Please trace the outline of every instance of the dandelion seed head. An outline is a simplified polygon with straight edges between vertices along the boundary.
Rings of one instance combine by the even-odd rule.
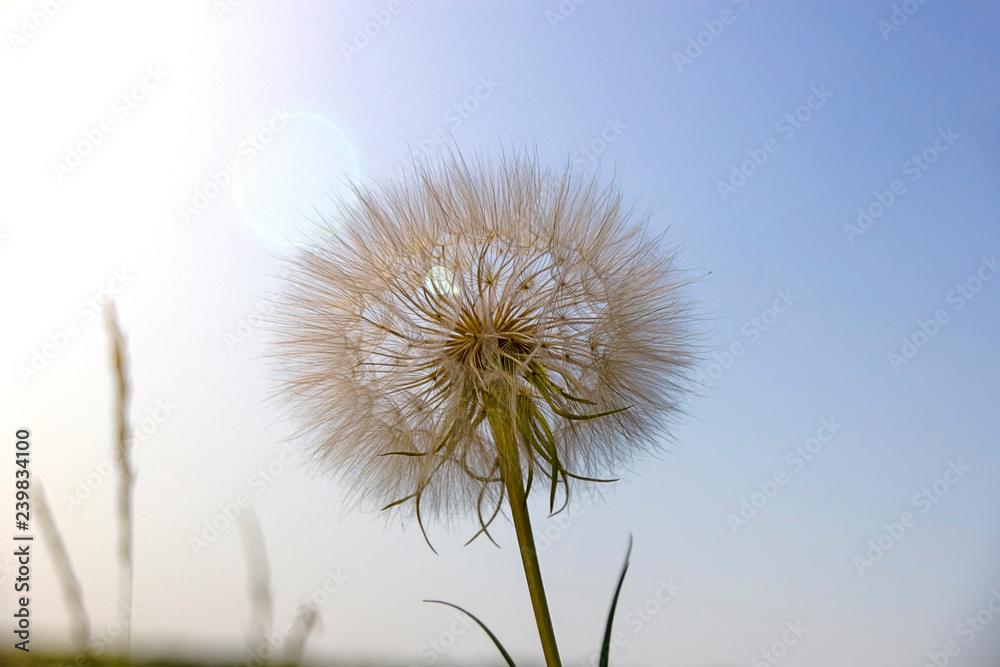
[[[394,509],[443,520],[475,515],[485,525],[503,502],[502,470],[485,412],[488,400],[499,398],[516,426],[522,470],[543,480],[555,477],[565,493],[585,483],[577,477],[604,477],[630,465],[634,455],[662,446],[686,392],[686,376],[696,356],[684,290],[688,283],[674,267],[673,257],[623,203],[616,183],[603,187],[570,171],[541,170],[534,157],[518,154],[496,163],[481,161],[470,165],[456,154],[418,170],[408,181],[356,190],[357,203],[345,208],[325,239],[303,249],[289,267],[285,289],[272,317],[276,336],[272,351],[279,379],[277,397],[285,403],[317,463],[349,486],[355,499],[374,508],[396,503]]]

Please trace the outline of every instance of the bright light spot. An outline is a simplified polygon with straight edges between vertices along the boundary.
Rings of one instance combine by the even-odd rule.
[[[308,112],[290,112],[285,123],[273,115],[260,122],[248,135],[258,138],[259,150],[255,148],[253,158],[234,180],[234,197],[243,217],[260,236],[271,242],[290,246],[314,233],[314,224],[322,220],[327,222],[336,220],[339,202],[349,202],[354,198],[347,183],[358,180],[360,172],[357,156],[347,137],[329,120]]]
[[[459,295],[460,290],[454,279],[454,275],[452,271],[442,266],[435,266],[429,271],[425,282],[428,289],[439,296]]]

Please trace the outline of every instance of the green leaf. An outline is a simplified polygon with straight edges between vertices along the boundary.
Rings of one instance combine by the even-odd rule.
[[[416,493],[407,496],[401,499],[394,501],[382,508],[383,511],[387,510],[391,508],[406,502],[416,497]]]
[[[536,361],[530,366],[531,377],[528,378],[530,383],[542,392],[546,391],[545,388],[553,390],[566,399],[571,401],[588,405],[595,405],[594,402],[571,395],[567,390],[565,390],[550,378],[543,365]]]
[[[516,667],[515,663],[497,638],[482,621],[469,612],[455,604],[437,600],[424,600],[424,602],[435,603],[445,605],[457,609],[467,615],[479,625],[488,635],[500,652],[510,667]]]
[[[500,496],[492,515],[488,521],[484,521],[482,510],[482,503],[488,486],[484,484],[480,491],[477,501],[477,512],[481,527],[465,544],[466,547],[473,542],[480,534],[484,534],[493,544],[499,548],[499,544],[494,540],[488,530],[489,527],[498,515],[501,509],[504,498],[504,486],[500,485]],[[498,469],[500,465],[500,459],[497,457],[494,464],[494,470]],[[530,470],[529,472],[529,487],[530,485]]]
[[[554,413],[564,418],[572,420],[589,420],[612,415],[628,410],[632,406],[629,406],[595,414],[580,415],[564,411],[550,403],[550,406]]]
[[[549,387],[557,388],[545,376],[536,376],[534,380],[529,380],[534,387],[539,390],[543,398],[555,414],[564,418],[572,420],[588,420],[613,415],[628,410],[632,406],[628,406],[596,414],[580,415],[563,410],[557,406],[549,389]]]
[[[632,546],[632,538],[630,534],[625,562],[617,586],[612,602],[608,617],[604,639],[602,645],[599,667],[608,667],[610,648],[614,615],[623,583],[630,563],[630,557]]]
[[[558,452],[555,446],[553,437],[544,417],[529,400],[528,404],[527,425],[522,435],[549,465],[551,478],[550,493],[550,511],[553,510],[558,486],[558,474],[562,467],[558,457]]]
[[[588,477],[574,474],[564,469],[563,468],[562,472],[569,477],[575,479],[582,481],[598,483],[611,483],[619,481],[619,478],[605,479],[601,479]]]
[[[467,476],[475,480],[484,484],[499,483],[503,482],[502,477],[492,477],[493,473],[499,469],[499,459],[497,459],[490,471],[487,475],[482,475],[471,469],[467,462],[469,452],[469,448],[463,448],[460,461],[458,463]]]
[[[563,467],[558,471],[558,473],[562,475],[562,480],[564,487],[564,501],[559,510],[555,510],[554,507],[555,494],[553,492],[550,502],[550,517],[559,514],[569,505],[570,495],[570,490],[568,480],[568,473]],[[556,474],[553,474],[553,480],[555,485]]]
[[[415,495],[415,508],[418,525],[425,540],[432,552],[436,555],[438,555],[438,553],[430,541],[425,529],[421,515],[420,504],[422,492],[425,486],[421,486],[420,490]]]

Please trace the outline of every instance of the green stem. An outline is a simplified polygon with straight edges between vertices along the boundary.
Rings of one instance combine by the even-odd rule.
[[[561,667],[555,635],[545,594],[527,506],[527,497],[522,474],[520,456],[514,429],[514,422],[508,402],[492,394],[486,401],[486,412],[500,457],[502,474],[508,496],[519,545],[521,557],[547,667]]]

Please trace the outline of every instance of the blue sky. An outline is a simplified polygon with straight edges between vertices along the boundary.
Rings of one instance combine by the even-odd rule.
[[[114,480],[100,474],[111,455],[111,391],[107,336],[94,305],[114,292],[132,358],[136,443],[136,647],[149,652],[193,645],[242,654],[250,621],[242,547],[235,527],[196,549],[206,527],[245,493],[261,520],[271,565],[276,624],[293,618],[296,603],[320,592],[323,633],[309,639],[307,657],[380,656],[406,666],[495,659],[489,640],[422,598],[455,601],[486,620],[524,665],[540,656],[511,525],[498,530],[502,549],[479,543],[462,548],[471,526],[433,533],[440,555],[430,553],[416,529],[352,510],[334,483],[308,470],[298,450],[281,448],[291,428],[265,401],[273,382],[260,360],[268,334],[259,324],[293,244],[354,180],[363,186],[398,172],[408,151],[435,157],[451,142],[464,153],[488,155],[524,143],[555,167],[569,162],[612,179],[680,253],[706,332],[705,388],[687,404],[690,417],[672,433],[678,445],[623,472],[621,481],[558,522],[536,507],[536,529],[550,543],[540,557],[566,665],[585,664],[595,649],[629,533],[636,543],[618,618],[624,639],[613,664],[723,667],[770,664],[762,651],[780,651],[782,665],[922,665],[950,647],[949,665],[993,667],[1000,652],[996,561],[1000,555],[997,420],[1000,226],[998,87],[1000,9],[988,2],[844,2],[822,7],[792,2],[613,3],[596,0],[487,3],[365,2],[178,2],[156,7],[104,0],[84,4],[6,3],[0,11],[0,77],[12,103],[3,106],[5,192],[0,200],[0,299],[7,314],[0,381],[3,433],[27,426],[33,433],[33,472],[44,485],[80,577],[94,629],[110,632],[115,623]],[[69,619],[47,553],[36,563],[35,624],[39,645],[68,645]],[[880,539],[891,547],[876,560],[867,554]],[[14,600],[6,582],[0,594],[5,610]]]

